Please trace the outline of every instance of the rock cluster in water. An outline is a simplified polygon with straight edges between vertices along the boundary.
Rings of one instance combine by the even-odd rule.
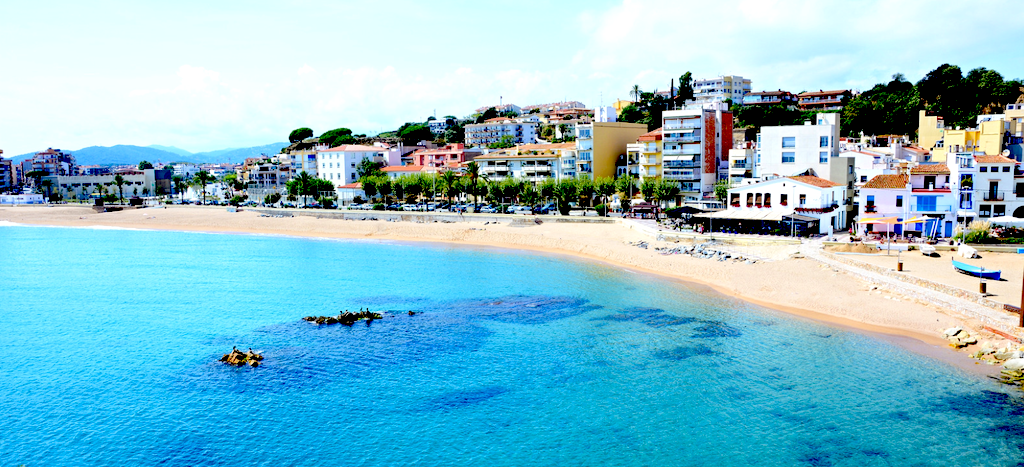
[[[346,311],[334,316],[308,316],[301,318],[305,321],[314,323],[318,325],[322,325],[341,324],[351,326],[357,321],[365,319],[368,324],[374,320],[383,318],[381,314],[372,312],[368,310],[365,311],[361,310],[359,312],[353,313]]]
[[[234,346],[232,352],[223,356],[220,361],[236,367],[240,367],[248,364],[253,367],[258,367],[263,359],[263,356],[255,352],[251,348],[246,352],[242,352],[236,348]]]
[[[1024,347],[1014,348],[1010,343],[1001,348],[995,347],[990,342],[984,342],[980,349],[970,355],[974,358],[992,364],[1000,364],[1004,367],[997,379],[1006,384],[1024,387]],[[958,349],[971,345],[978,344],[978,339],[972,336],[959,326],[947,329],[943,333],[943,337],[950,341],[950,346]]]
[[[748,258],[730,253],[726,251],[714,249],[711,243],[700,243],[689,247],[683,246],[671,248],[667,247],[654,249],[662,255],[686,254],[695,258],[706,259],[710,259],[722,262],[730,260],[747,264],[752,264],[757,261],[752,258]]]

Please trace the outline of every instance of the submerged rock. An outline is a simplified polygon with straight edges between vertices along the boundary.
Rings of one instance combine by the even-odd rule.
[[[236,348],[234,346],[232,352],[223,356],[220,361],[236,367],[240,367],[247,364],[253,367],[259,367],[264,357],[250,348],[247,352],[242,352]]]
[[[384,318],[381,314],[372,312],[368,310],[362,311],[357,313],[353,313],[346,311],[334,316],[308,316],[301,318],[305,321],[314,323],[318,325],[322,325],[341,324],[351,326],[357,321],[366,319],[367,323],[371,322],[375,319],[380,319]]]

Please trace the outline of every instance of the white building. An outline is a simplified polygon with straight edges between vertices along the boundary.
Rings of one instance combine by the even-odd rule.
[[[775,175],[792,175],[802,173],[810,169],[819,174],[829,174],[831,159],[838,156],[838,143],[840,130],[839,113],[818,113],[814,122],[807,122],[803,125],[775,126],[763,126],[757,136],[757,158],[754,176],[760,178]]]
[[[503,137],[511,137],[513,144],[532,144],[537,142],[537,132],[539,124],[535,121],[524,121],[520,119],[509,119],[500,117],[488,120],[480,124],[465,125],[465,144],[473,146],[484,146],[501,141]]]
[[[548,179],[559,180],[576,177],[576,143],[559,143],[557,144],[540,144],[524,145],[496,151],[478,157],[474,160],[479,164],[481,174],[491,179],[512,178],[526,180],[536,184]]]
[[[732,137],[733,115],[721,105],[704,108],[700,106],[693,106],[684,110],[665,111],[662,115],[662,175],[665,180],[680,181],[683,197],[692,201],[712,196],[720,168],[725,169],[728,165],[727,153],[732,147]]]
[[[382,143],[375,143],[375,146],[355,145],[344,145],[333,148],[317,151],[317,172],[320,178],[332,181],[336,185],[348,185],[358,180],[357,168],[362,160],[367,159],[389,166],[401,165],[401,154],[399,150]]]
[[[734,103],[741,103],[744,96],[751,92],[751,80],[735,75],[725,75],[707,79],[702,79],[694,80],[693,85],[694,97],[693,102],[700,104],[709,103],[723,102],[727,99],[731,99]]]
[[[843,228],[847,225],[846,210],[842,208],[845,192],[845,187],[829,180],[814,176],[799,176],[779,177],[768,180],[748,183],[728,190],[729,209],[709,215],[716,222],[730,222],[742,232],[766,233],[790,225],[794,220],[797,226],[809,226],[811,233],[827,234]]]
[[[173,175],[178,176],[185,180],[191,179],[194,175],[200,171],[199,165],[193,164],[183,163],[173,165]]]
[[[428,122],[429,127],[432,133],[433,134],[437,135],[445,133],[445,132],[453,122],[449,119],[443,119],[441,120],[435,119]]]
[[[610,106],[605,106],[603,107],[597,107],[595,110],[595,122],[616,122],[617,113],[614,107]]]

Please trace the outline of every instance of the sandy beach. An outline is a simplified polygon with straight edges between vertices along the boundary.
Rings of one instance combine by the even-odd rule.
[[[545,222],[539,225],[521,226],[480,222],[436,223],[361,221],[307,217],[266,217],[252,211],[232,213],[221,207],[175,206],[95,214],[88,206],[60,205],[31,207],[24,206],[0,208],[0,220],[24,224],[79,227],[98,226],[166,230],[274,234],[295,236],[451,243],[528,250],[587,258],[634,270],[702,284],[726,295],[808,318],[882,334],[910,337],[933,346],[946,346],[940,332],[946,328],[962,326],[980,339],[1003,345],[1001,338],[982,331],[982,325],[955,312],[869,284],[861,279],[808,258],[787,258],[798,246],[730,246],[726,248],[746,255],[776,259],[752,264],[730,261],[720,262],[680,255],[660,255],[654,248],[661,246],[679,246],[674,243],[656,242],[649,236],[620,224],[588,224]],[[1009,281],[992,286],[1000,296],[1013,295],[1013,282],[1019,298],[1020,261],[987,254],[993,263],[1017,266],[1006,270]],[[944,267],[949,259],[907,258],[907,271],[920,271],[935,280],[953,279],[948,272],[942,273],[931,264],[940,261]],[[895,263],[883,257],[857,256],[862,260]],[[628,244],[641,240],[650,241],[650,249],[644,249]]]

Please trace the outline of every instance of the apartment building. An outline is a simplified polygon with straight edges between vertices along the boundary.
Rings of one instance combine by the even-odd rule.
[[[0,192],[5,192],[13,189],[16,184],[15,181],[14,165],[12,160],[3,158],[3,150],[0,150]]]
[[[372,146],[360,145],[344,145],[318,151],[317,159],[319,178],[331,181],[336,185],[348,185],[358,180],[357,167],[364,159],[369,159],[387,166],[400,166],[401,155],[399,151],[384,143],[376,143]]]
[[[921,109],[919,113],[919,121],[918,140],[921,147],[930,151],[930,161],[940,163],[945,162],[950,152],[978,152],[990,155],[1000,155],[1004,148],[1004,144],[1012,142],[1012,132],[1018,125],[1004,114],[994,115],[981,115],[977,117],[977,127],[967,129],[955,128],[945,128],[943,118]]]
[[[827,91],[819,90],[799,93],[797,96],[797,104],[800,110],[810,111],[833,110],[841,110],[845,102],[853,96],[851,90],[833,90]]]
[[[781,90],[776,91],[752,92],[743,96],[741,101],[743,105],[766,105],[779,104],[788,106],[797,104],[797,97],[793,93]]]
[[[636,142],[640,136],[648,132],[647,125],[617,122],[593,122],[586,124],[579,124],[576,128],[576,172],[579,176],[583,176],[593,179],[605,177],[616,177],[619,171],[618,167],[623,167],[623,173],[626,166],[627,145]]]
[[[414,165],[428,167],[434,169],[465,163],[470,161],[482,154],[482,149],[476,148],[467,148],[465,144],[461,143],[449,144],[441,148],[429,149],[421,149],[414,152],[410,155],[410,165]]]
[[[292,144],[285,148],[282,153],[278,156],[282,163],[290,165],[293,173],[297,174],[306,171],[310,176],[318,177],[318,171],[317,156],[318,152],[323,150],[328,149],[328,145],[319,143],[319,138],[315,137],[311,137]]]
[[[638,138],[636,143],[627,145],[627,157],[629,165],[627,172],[638,177],[641,182],[646,179],[660,179],[662,175],[662,140],[663,138],[662,127],[642,135]]]
[[[745,96],[751,92],[751,80],[735,75],[724,75],[713,78],[694,80],[693,85],[694,96],[693,102],[699,104],[724,102],[726,99],[730,99],[734,102],[741,102]]]
[[[690,106],[686,109],[663,112],[662,178],[666,180],[680,181],[683,198],[691,200],[700,200],[713,195],[714,185],[719,178],[720,170],[724,172],[722,179],[728,176],[728,152],[733,146],[733,120],[732,113],[726,110],[723,105]]]
[[[484,106],[477,109],[475,111],[476,114],[481,114],[493,107],[499,114],[503,114],[511,111],[519,114],[523,114],[522,108],[514,104],[498,104],[500,105],[488,106]]]
[[[470,146],[485,147],[490,144],[500,142],[505,137],[511,137],[513,144],[533,144],[537,142],[537,132],[539,124],[533,121],[526,121],[522,119],[511,119],[498,117],[479,124],[470,124],[465,126],[465,143]]]
[[[246,188],[250,196],[262,196],[267,194],[279,192],[280,188],[286,184],[295,174],[290,164],[283,163],[279,157],[260,157],[246,158],[238,174],[239,180],[246,184]]]
[[[70,153],[65,153],[59,149],[47,148],[49,149],[37,153],[32,157],[21,162],[22,170],[22,174],[26,174],[33,171],[45,171],[49,176],[68,175],[76,174],[76,162],[74,156]]]
[[[527,114],[532,113],[548,114],[554,112],[575,109],[586,109],[586,106],[582,103],[578,101],[564,101],[552,103],[542,104],[525,106],[521,108],[521,113]]]
[[[479,165],[481,174],[491,179],[512,178],[524,180],[537,184],[548,179],[553,179],[557,180],[575,177],[575,158],[576,148],[574,143],[559,143],[557,144],[543,144],[523,145],[496,151],[477,157],[476,161]]]
[[[756,156],[755,149],[751,147],[738,148],[730,149],[728,153],[729,161],[729,180],[733,183],[740,183],[745,179],[749,179],[753,178],[754,163]]]

